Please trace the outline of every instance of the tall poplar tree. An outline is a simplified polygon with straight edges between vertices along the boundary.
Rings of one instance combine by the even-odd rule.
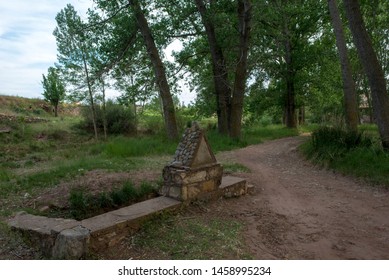
[[[93,47],[93,42],[89,40],[85,25],[72,5],[70,3],[56,15],[57,26],[53,33],[56,38],[59,65],[63,71],[68,82],[74,85],[74,92],[81,92],[81,96],[77,96],[80,100],[85,98],[84,93],[86,88],[90,106],[96,141],[98,138],[98,134],[96,122],[96,117],[95,104],[93,90],[93,82],[90,73],[90,64],[93,55],[97,55]]]
[[[336,43],[339,55],[340,61],[343,84],[344,97],[345,115],[346,124],[349,130],[358,131],[359,118],[358,113],[358,103],[356,90],[356,86],[352,75],[350,62],[348,56],[345,37],[343,30],[343,26],[340,15],[337,5],[336,0],[328,0],[328,4],[333,27],[336,39]]]
[[[169,85],[167,79],[164,65],[162,61],[153,37],[152,32],[142,9],[138,1],[136,0],[129,0],[129,3],[133,10],[139,29],[141,33],[151,62],[153,66],[154,71],[157,85],[162,102],[163,111],[164,119],[168,137],[173,140],[178,138],[178,134],[175,111],[173,100]]]
[[[228,135],[233,138],[239,138],[241,133],[243,106],[246,87],[248,62],[250,31],[251,33],[252,7],[251,0],[240,0],[236,1],[236,11],[234,16],[237,18],[237,27],[238,33],[236,37],[238,42],[236,47],[237,51],[235,55],[235,67],[230,68],[227,62],[227,48],[234,48],[234,46],[228,45],[224,45],[220,42],[226,41],[220,38],[225,35],[219,30],[212,16],[213,12],[217,18],[217,13],[213,6],[217,6],[212,0],[208,8],[204,0],[195,0],[196,6],[201,18],[204,28],[211,56],[214,86],[217,107],[218,129],[221,134]]]
[[[359,1],[355,0],[343,0],[344,5],[350,28],[358,54],[368,79],[370,86],[372,98],[373,108],[377,123],[381,139],[382,144],[385,149],[389,149],[389,97],[386,86],[385,76],[372,44],[371,38],[368,33],[360,10]]]

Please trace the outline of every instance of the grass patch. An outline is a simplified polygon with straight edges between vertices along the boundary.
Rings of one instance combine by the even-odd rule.
[[[11,194],[15,194],[21,191],[26,192],[32,192],[36,189],[50,187],[54,186],[64,180],[70,180],[77,176],[82,175],[88,171],[96,169],[102,169],[114,171],[124,171],[135,170],[141,168],[146,164],[144,159],[140,158],[130,159],[120,159],[113,161],[101,156],[93,156],[77,159],[73,159],[55,162],[52,162],[50,167],[47,162],[42,164],[41,168],[36,171],[33,165],[30,174],[26,166],[23,167],[24,172],[13,180],[4,181],[4,180],[0,181],[0,194],[5,198]]]
[[[10,174],[7,172],[9,171],[3,170],[1,168],[0,173],[0,181],[9,181],[10,179]]]
[[[251,257],[244,251],[244,245],[241,240],[240,233],[242,229],[242,224],[236,221],[195,217],[167,216],[162,216],[162,218],[155,219],[146,223],[142,228],[141,232],[135,237],[135,245],[147,250],[152,250],[162,255],[162,258],[179,260],[180,259],[248,259]]]
[[[246,128],[243,133],[243,138],[247,143],[249,145],[256,144],[260,143],[264,141],[271,140],[299,135],[299,133],[298,129],[293,129],[287,128],[281,125],[269,125],[271,126],[261,127],[256,127]]]
[[[223,169],[224,173],[250,173],[251,171],[249,168],[241,164],[237,163],[223,163]]]
[[[69,216],[77,220],[82,220],[109,211],[141,201],[156,196],[158,188],[155,184],[148,182],[143,182],[139,188],[135,187],[132,182],[125,182],[120,188],[116,188],[108,192],[103,192],[95,195],[88,193],[82,188],[73,189],[70,194],[69,201],[70,208],[69,209],[69,213],[61,213],[57,212],[54,214],[63,217]]]
[[[362,132],[351,132],[336,128],[323,127],[313,132],[311,140],[300,146],[300,150],[315,163],[337,170],[343,173],[366,179],[375,184],[385,185],[389,189],[389,153],[383,150],[377,141],[377,131],[369,126],[368,129],[361,129]]]
[[[354,176],[364,178],[375,184],[383,185],[389,189],[389,153],[385,152],[380,149],[374,148],[357,148],[350,151],[343,156],[336,160],[331,163],[331,167],[342,172],[346,174],[350,174]]]
[[[227,151],[248,146],[249,145],[259,144],[264,141],[293,136],[297,136],[299,133],[297,129],[289,129],[284,127],[280,125],[270,125],[272,126],[260,127],[251,127],[243,129],[241,139],[233,139],[227,136],[221,135],[215,130],[211,130],[207,132],[207,136],[211,147],[214,152],[223,151]]]
[[[247,142],[244,140],[233,139],[229,137],[224,135],[220,135],[216,130],[212,130],[208,131],[206,135],[207,135],[208,141],[212,149],[215,153],[219,151],[226,151],[244,147],[247,146]]]
[[[159,155],[174,154],[176,148],[178,144],[178,142],[168,140],[162,137],[150,137],[134,138],[118,137],[105,144],[101,144],[101,150],[107,155],[111,157],[135,157],[153,155]]]

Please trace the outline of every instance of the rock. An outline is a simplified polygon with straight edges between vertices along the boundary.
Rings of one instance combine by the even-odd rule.
[[[80,259],[86,256],[88,250],[88,246],[90,237],[90,233],[89,230],[82,226],[78,226],[71,229],[66,229],[60,232],[60,234],[58,235],[53,248],[52,259],[63,259],[67,260],[76,259]]]

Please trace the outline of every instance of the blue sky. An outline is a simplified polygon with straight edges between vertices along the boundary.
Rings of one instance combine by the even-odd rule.
[[[42,97],[42,85],[41,87],[42,74],[46,74],[48,67],[53,66],[56,61],[56,46],[55,37],[51,34],[56,26],[55,17],[60,10],[65,7],[67,3],[71,3],[82,16],[86,11],[93,4],[91,0],[18,0],[6,1],[2,0],[0,3],[0,61],[1,65],[0,76],[0,94],[28,97]]]
[[[41,85],[42,75],[47,73],[47,69],[57,61],[57,54],[55,37],[52,34],[56,26],[55,18],[58,12],[66,6],[66,4],[71,3],[82,17],[84,16],[88,8],[93,6],[93,0],[0,0],[0,61],[1,65],[0,72],[0,94],[18,96],[32,98],[43,98],[42,95],[43,90]],[[187,103],[193,98],[193,93],[189,93],[186,88],[185,94],[180,97]],[[119,94],[112,90],[107,92],[110,98]],[[168,53],[175,47],[169,47]]]

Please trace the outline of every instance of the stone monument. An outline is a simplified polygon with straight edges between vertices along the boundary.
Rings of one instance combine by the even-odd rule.
[[[173,160],[163,170],[164,185],[162,189],[162,195],[167,196],[182,201],[191,201],[197,199],[206,199],[215,194],[216,194],[221,183],[223,171],[222,165],[217,162],[204,133],[196,122],[193,122],[192,126],[186,130],[181,141],[178,146]]]

